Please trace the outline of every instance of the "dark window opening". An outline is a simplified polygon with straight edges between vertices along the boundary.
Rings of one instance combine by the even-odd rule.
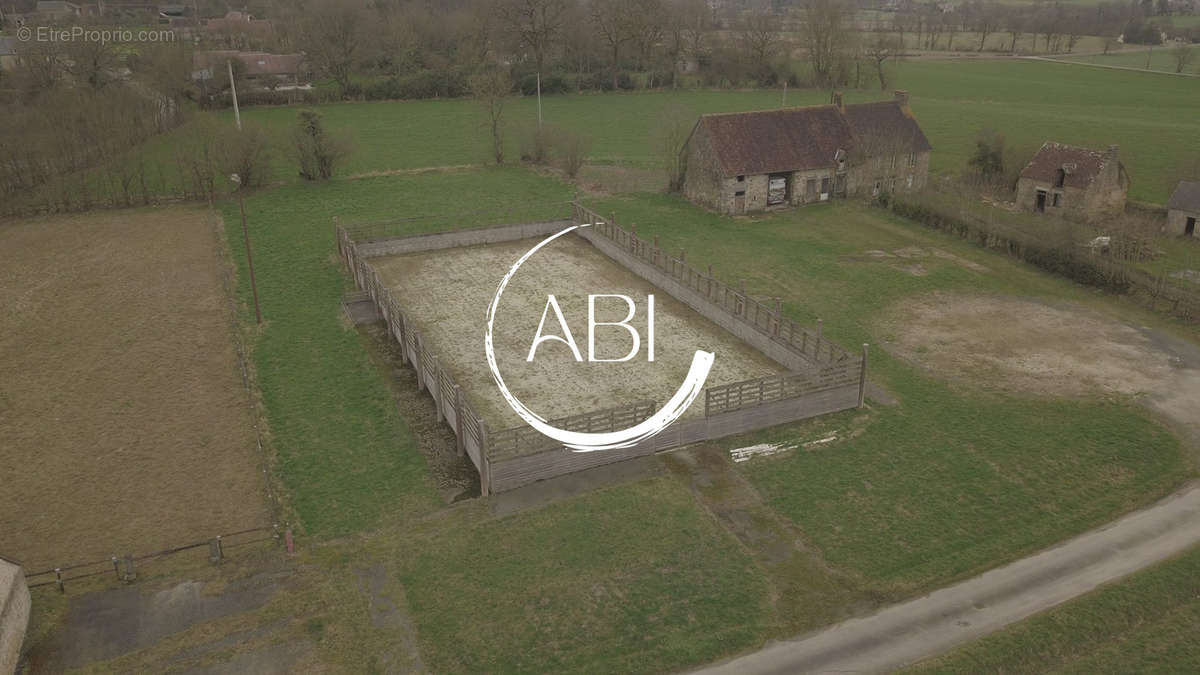
[[[1036,195],[1036,210],[1040,212],[1044,212],[1046,206],[1047,196],[1047,192],[1039,190]]]
[[[1188,217],[1186,221],[1185,228],[1185,234],[1189,236],[1194,236],[1196,228],[1196,217]]]
[[[1062,193],[1053,193],[1052,205],[1055,207],[1061,206]]]
[[[737,176],[737,181],[739,182],[743,182],[745,181],[745,177],[744,175],[741,175]]]
[[[738,197],[743,197],[745,194],[745,190],[739,190],[735,192],[735,196]]]
[[[830,190],[830,179],[827,177],[821,179],[821,194],[828,194]]]
[[[1055,178],[1054,186],[1060,188],[1064,186],[1065,180],[1065,170],[1060,168],[1056,171]]]

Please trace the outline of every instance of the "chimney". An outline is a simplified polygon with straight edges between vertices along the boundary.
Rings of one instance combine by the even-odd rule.
[[[907,90],[894,90],[894,96],[895,100],[902,105],[907,105],[909,101],[909,96]]]
[[[843,94],[835,91],[831,93],[831,103],[839,109],[844,111]]]

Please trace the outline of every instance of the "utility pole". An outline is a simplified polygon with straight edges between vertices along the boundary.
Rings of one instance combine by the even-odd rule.
[[[247,220],[244,205],[244,199],[241,189],[241,177],[236,173],[231,175],[231,180],[238,186],[237,190],[238,194],[242,228],[243,232],[244,242],[247,258],[249,277],[251,284],[257,324],[261,325],[262,319],[258,295],[250,241],[248,235]]]
[[[232,68],[231,60],[227,60],[227,66],[232,98],[236,126],[239,131],[242,129],[238,104],[237,95]]]

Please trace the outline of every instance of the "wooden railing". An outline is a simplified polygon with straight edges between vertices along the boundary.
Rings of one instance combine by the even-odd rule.
[[[690,289],[699,293],[722,310],[814,363],[838,363],[846,361],[858,361],[857,357],[833,342],[823,338],[820,331],[810,331],[782,315],[781,303],[777,300],[770,306],[749,296],[743,288],[734,287],[714,276],[710,267],[702,272],[688,265],[681,252],[681,257],[672,256],[659,247],[656,242],[639,238],[633,230],[626,230],[592,210],[574,202],[574,222],[590,224],[594,231],[608,239],[637,259],[655,267]]]
[[[656,410],[654,403],[649,401],[640,401],[632,404],[594,411],[548,421],[551,425],[564,430],[586,433],[603,433],[625,429],[638,424],[650,417]],[[561,443],[543,435],[527,425],[495,432],[490,436],[488,449],[494,459],[498,459],[561,447]]]

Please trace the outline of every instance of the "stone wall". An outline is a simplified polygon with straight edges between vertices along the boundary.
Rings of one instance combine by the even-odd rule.
[[[30,595],[22,569],[17,565],[0,558],[0,673],[15,673],[29,619],[31,604]]]
[[[1168,211],[1165,231],[1167,234],[1180,236],[1185,234],[1187,218],[1195,218],[1198,224],[1200,224],[1200,211],[1190,212],[1177,209]],[[1200,232],[1194,230],[1192,236],[1200,236]],[[1195,229],[1200,230],[1200,226]]]

